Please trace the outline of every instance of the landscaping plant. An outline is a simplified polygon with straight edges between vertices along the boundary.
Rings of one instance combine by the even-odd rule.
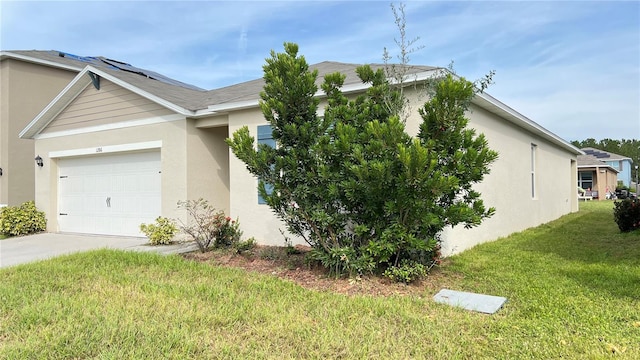
[[[158,217],[155,222],[155,224],[140,224],[140,230],[148,237],[149,241],[152,245],[163,245],[170,244],[174,236],[178,230],[174,222],[170,219],[163,217]]]
[[[231,247],[238,243],[242,235],[242,231],[239,228],[240,224],[237,220],[233,220],[229,217],[221,210],[217,210],[205,200],[201,198],[197,200],[178,201],[178,207],[187,211],[187,221],[178,220],[181,230],[190,236],[197,244],[201,252],[205,252],[214,248],[227,247]]]
[[[227,141],[235,155],[246,164],[248,171],[260,179],[259,192],[278,217],[285,223],[289,232],[302,238],[312,247],[311,256],[336,273],[384,272],[387,268],[405,264],[431,265],[438,257],[439,242],[438,235],[445,227],[461,224],[467,227],[477,226],[495,210],[484,206],[479,193],[471,187],[489,173],[489,166],[497,157],[497,153],[489,149],[484,136],[467,127],[468,121],[465,115],[475,94],[483,88],[449,73],[435,80],[431,97],[419,111],[422,120],[418,137],[411,137],[406,131],[404,122],[400,119],[395,99],[402,96],[397,86],[391,86],[384,70],[363,66],[357,68],[357,74],[368,90],[354,99],[349,99],[342,91],[345,75],[338,73],[326,75],[322,87],[328,103],[323,116],[318,116],[317,71],[311,71],[304,57],[298,55],[298,45],[285,42],[283,54],[272,51],[263,68],[265,84],[260,104],[265,119],[271,125],[275,148],[262,144],[257,146],[247,127],[239,129]]]
[[[0,209],[0,234],[11,236],[18,236],[32,234],[46,230],[46,220],[45,213],[37,209],[33,201],[29,201],[17,206],[10,206]]]
[[[621,232],[629,232],[635,230],[640,229],[640,199],[634,198],[636,199],[627,199],[616,201],[613,212],[614,214],[614,219],[618,226]]]

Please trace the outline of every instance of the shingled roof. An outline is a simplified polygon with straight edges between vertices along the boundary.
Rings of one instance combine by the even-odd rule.
[[[14,58],[46,65],[74,70],[78,72],[88,65],[103,69],[109,69],[136,74],[142,77],[193,90],[204,91],[204,89],[165,76],[154,71],[137,67],[122,61],[112,59],[101,56],[81,56],[60,51],[54,50],[45,51],[37,50],[18,50],[14,51],[1,51],[2,57]]]
[[[591,155],[596,158],[603,161],[616,161],[628,159],[628,160],[632,160],[631,158],[621,155],[590,147],[580,149],[588,155]]]
[[[577,155],[577,168],[596,168],[605,167],[616,172],[620,172],[619,171],[603,161],[600,160],[596,157],[592,155]]]
[[[46,51],[34,50],[18,50],[14,51],[2,51],[2,57],[14,57],[26,61],[33,61],[44,65],[55,66],[79,72],[87,66],[92,66],[152,95],[194,112],[200,110],[206,109],[210,106],[236,102],[258,100],[264,85],[264,79],[257,79],[225,87],[207,91],[198,87],[175,80],[150,70],[139,68],[124,62],[107,58],[102,56],[80,56],[55,50]],[[360,84],[361,82],[356,73],[356,69],[360,64],[326,61],[314,65],[310,65],[310,69],[318,71],[317,85],[320,86],[324,80],[324,75],[339,72],[346,75],[344,85]],[[436,69],[436,67],[426,66],[410,66],[407,70],[407,75],[415,74]],[[370,66],[375,70],[383,68],[385,64],[371,64]]]
[[[89,57],[79,56],[58,51],[19,50],[21,51],[0,51],[0,60],[7,58],[14,58],[76,71],[83,73],[91,72],[108,77],[110,81],[114,81],[124,87],[188,117],[198,117],[258,106],[259,95],[264,85],[264,79],[257,79],[217,89],[207,91],[148,70],[139,68],[123,62],[99,56]],[[483,108],[500,116],[526,130],[539,135],[575,154],[581,154],[582,152],[556,135],[486,93],[482,93],[474,99],[474,103]],[[324,79],[324,75],[339,72],[346,76],[343,87],[344,93],[362,91],[368,87],[357,78],[356,69],[361,64],[355,64],[326,61],[309,66],[313,70],[318,70],[317,86],[320,86]],[[427,80],[442,68],[427,66],[409,66],[405,75],[415,75],[417,81]],[[38,132],[41,125],[37,126],[45,112],[49,112],[48,116],[53,116],[56,108],[50,109],[49,105],[19,136],[28,138]],[[375,70],[383,68],[385,64],[369,64]],[[87,80],[80,81],[73,80],[80,88]],[[323,95],[320,91],[316,95]],[[65,96],[74,96],[70,93]]]
[[[260,92],[262,91],[265,84],[264,79],[261,78],[209,91],[206,94],[202,99],[201,108],[207,108],[207,106],[246,101],[258,100]],[[357,67],[362,66],[362,64],[357,64],[327,61],[315,64],[309,66],[310,70],[318,70],[318,75],[316,83],[319,89],[324,80],[324,76],[333,73],[339,72],[345,75],[344,86],[358,84],[362,83],[356,72]],[[408,75],[420,73],[437,69],[437,67],[427,66],[409,66],[406,73]],[[385,64],[369,64],[374,71],[385,67]]]

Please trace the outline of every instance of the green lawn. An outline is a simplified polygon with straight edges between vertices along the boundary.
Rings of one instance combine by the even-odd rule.
[[[453,359],[497,358],[506,359],[574,358],[579,359],[616,357],[640,359],[640,233],[620,234],[612,219],[610,202],[581,203],[582,210],[556,221],[471,250],[452,258],[441,272],[443,285],[453,289],[506,296],[509,302],[495,316],[474,313],[434,303],[429,292],[422,297],[354,297],[305,290],[294,284],[273,277],[183,260],[179,257],[103,250],[68,256],[0,271],[0,359],[98,358],[102,359],[219,358],[273,359],[302,358],[406,359],[411,358]]]

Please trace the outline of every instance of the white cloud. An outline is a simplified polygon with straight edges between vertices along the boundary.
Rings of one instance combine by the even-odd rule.
[[[311,63],[327,60],[362,63],[381,62],[384,47],[395,53],[394,38],[399,37],[388,2],[327,2],[323,1],[271,2],[217,2],[209,1],[99,2],[3,2],[1,8],[0,43],[3,49],[55,49],[82,55],[102,55],[148,68],[174,78],[206,88],[219,87],[260,77],[264,61],[271,49],[281,51],[283,41],[294,41],[300,45],[300,51]],[[640,2],[438,2],[406,2],[407,34],[409,38],[420,37],[425,48],[412,56],[412,63],[445,66],[453,59],[459,73],[471,79],[479,78],[493,68],[497,71],[496,84],[488,90],[491,94],[566,139],[640,137]]]

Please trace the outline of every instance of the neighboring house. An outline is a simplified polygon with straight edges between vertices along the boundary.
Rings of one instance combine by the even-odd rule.
[[[588,147],[581,149],[585,154],[590,155],[607,164],[618,171],[617,180],[622,182],[623,186],[629,187],[631,186],[632,178],[632,165],[633,161],[631,158],[598,149]]]
[[[269,142],[269,130],[258,105],[263,80],[259,79],[211,91],[196,90],[125,71],[88,65],[69,84],[20,134],[21,138],[35,139],[35,154],[43,158],[43,166],[36,171],[36,205],[47,213],[48,231],[54,231],[139,236],[138,224],[152,221],[159,215],[183,219],[187,215],[175,206],[179,200],[203,198],[240,221],[245,237],[255,237],[261,244],[282,245],[281,223],[267,205],[260,204],[257,191],[258,181],[230,151],[224,140],[244,125],[260,141]],[[443,253],[447,255],[557,218],[579,209],[575,188],[577,180],[577,157],[582,151],[485,93],[473,99],[470,126],[485,134],[491,148],[499,152],[500,157],[491,167],[491,173],[477,188],[488,206],[496,207],[497,213],[477,228],[467,230],[462,227],[448,230],[443,234]],[[319,71],[319,80],[325,74],[339,71],[347,75],[343,89],[350,94],[362,93],[367,88],[355,76],[355,64],[324,62],[311,66]],[[417,66],[410,70],[419,81],[434,76],[435,67]],[[407,120],[407,131],[416,135],[420,118],[417,113]],[[419,104],[414,93],[409,93],[415,110]]]
[[[30,139],[22,139],[18,135],[33,118],[58,95],[83,68],[89,65],[99,68],[129,67],[131,71],[143,71],[152,76],[162,77],[162,75],[146,70],[134,68],[127,64],[102,57],[83,57],[58,51],[0,51],[0,204],[15,205],[35,199],[35,165],[34,141]]]
[[[35,167],[34,156],[34,143],[32,139],[21,139],[17,134],[86,66],[78,61],[66,61],[63,57],[58,63],[39,59],[25,58],[21,52],[2,52],[0,54],[0,204],[17,205],[25,201],[34,200],[34,173]]]
[[[616,192],[618,170],[592,155],[578,155],[577,163],[578,165],[578,186],[586,191],[586,197],[590,196],[595,199],[603,200],[607,199],[607,193]]]

